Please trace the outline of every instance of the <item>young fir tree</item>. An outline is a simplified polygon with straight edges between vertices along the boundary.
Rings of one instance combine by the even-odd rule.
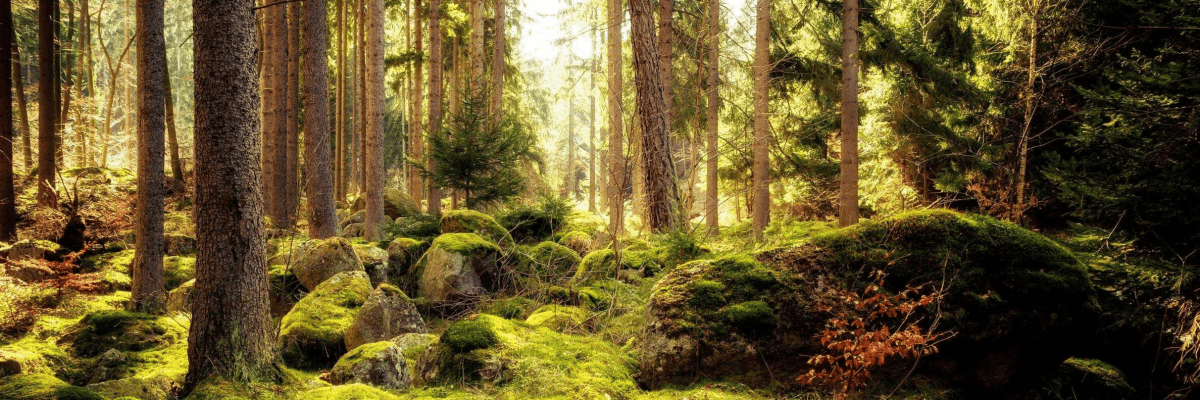
[[[463,103],[460,111],[440,135],[431,136],[429,158],[437,165],[436,169],[425,172],[428,178],[434,186],[457,191],[463,194],[467,208],[474,208],[480,205],[507,200],[519,194],[524,183],[518,168],[520,161],[534,156],[535,137],[507,118],[502,118],[499,124],[492,125],[490,116],[487,112],[487,96],[471,96]]]

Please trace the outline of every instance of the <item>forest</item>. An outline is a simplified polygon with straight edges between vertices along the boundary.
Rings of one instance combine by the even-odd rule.
[[[102,399],[858,399],[1146,400],[1200,398],[1200,107],[1200,1],[1179,0],[2,0],[0,9],[0,90],[0,400]]]

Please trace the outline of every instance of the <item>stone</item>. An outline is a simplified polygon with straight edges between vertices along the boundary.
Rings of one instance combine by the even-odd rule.
[[[168,293],[167,311],[175,313],[183,313],[190,314],[193,297],[193,293],[195,278],[182,284],[178,287]]]
[[[320,284],[310,293],[299,301],[282,319],[278,341],[284,361],[291,366],[301,368],[321,368],[330,366],[346,351],[345,342],[345,334],[359,309],[366,301],[371,292],[368,279],[364,271],[350,271],[340,273]]]
[[[362,345],[352,350],[340,359],[330,371],[329,380],[333,384],[361,383],[381,388],[394,390],[407,389],[410,385],[412,380],[407,362],[400,350],[395,344],[389,341],[382,341]]]
[[[386,340],[407,333],[424,333],[426,329],[424,322],[416,307],[404,292],[394,286],[385,283],[380,285],[368,296],[367,300],[355,316],[353,322],[346,331],[345,342],[347,349],[354,349],[364,344]]]
[[[365,271],[361,261],[350,242],[341,238],[330,238],[316,245],[296,261],[292,268],[294,274],[301,284],[310,291],[315,289],[320,283],[341,272],[356,271]]]
[[[420,296],[432,302],[444,302],[460,298],[480,295],[498,286],[503,274],[497,261],[501,251],[499,246],[472,233],[448,233],[438,237],[418,263],[416,272],[421,276],[418,282]]]

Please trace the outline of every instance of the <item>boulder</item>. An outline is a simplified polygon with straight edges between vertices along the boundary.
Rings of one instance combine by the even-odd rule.
[[[26,260],[44,260],[49,258],[60,249],[59,245],[53,242],[44,240],[33,240],[25,239],[12,244],[9,248],[8,255],[8,259],[10,263]]]
[[[442,234],[455,233],[473,233],[506,249],[510,249],[516,245],[510,233],[490,216],[473,210],[452,210],[443,214],[440,223],[440,230]]]
[[[560,283],[572,277],[581,260],[574,250],[557,243],[546,241],[530,248],[522,246],[526,251],[520,262],[521,273],[530,276],[536,276],[540,281],[556,283]]]
[[[501,251],[497,245],[472,233],[449,233],[440,236],[434,240],[430,248],[420,260],[414,272],[420,276],[418,283],[420,296],[432,302],[443,302],[459,298],[479,295],[499,286],[504,277],[498,261]]]
[[[52,399],[57,398],[56,393],[59,389],[72,386],[50,374],[23,374],[11,376],[4,378],[0,378],[0,399],[13,400],[35,400]]]
[[[315,289],[320,283],[341,272],[364,271],[362,263],[350,242],[341,238],[331,238],[316,244],[313,248],[298,259],[293,266],[292,270],[299,282],[310,291]]]
[[[350,238],[357,238],[363,236],[364,223],[351,223],[342,228],[342,232],[341,237],[349,239]]]
[[[191,313],[192,299],[195,280],[193,279],[180,285],[168,293],[167,311],[175,313]]]
[[[534,311],[525,321],[530,325],[546,327],[561,332],[574,331],[576,332],[585,331],[584,324],[587,319],[588,313],[579,307],[556,305],[551,304],[543,306]]]
[[[165,254],[168,256],[177,256],[194,255],[196,251],[196,240],[194,237],[177,234],[168,234],[164,236]]]
[[[21,259],[23,260],[9,262],[4,271],[7,276],[28,283],[38,282],[55,277],[57,274],[39,259]]]
[[[393,220],[397,218],[408,217],[420,214],[420,205],[407,194],[400,190],[392,188],[385,190],[384,197],[385,205],[384,212],[386,216]]]
[[[399,237],[390,242],[387,250],[388,258],[388,268],[387,272],[388,282],[404,290],[408,293],[416,293],[418,276],[412,276],[413,266],[427,249],[428,243],[408,238]]]
[[[339,224],[339,228],[345,229],[348,226],[354,224],[360,224],[364,223],[365,219],[365,210],[361,209],[357,209],[354,213],[347,217],[342,220]]]
[[[279,239],[274,239],[268,242],[270,248],[268,249],[267,254],[271,254],[268,259],[268,266],[283,265],[292,265],[301,257],[322,241],[318,240],[294,240],[290,238],[283,238]]]
[[[586,233],[579,231],[571,231],[563,235],[558,241],[558,243],[571,249],[581,256],[585,256],[590,252],[592,244],[592,237]]]
[[[808,367],[793,355],[829,353],[817,340],[833,313],[817,309],[854,312],[839,296],[837,289],[863,290],[873,270],[887,271],[883,289],[892,294],[924,284],[946,285],[938,308],[919,308],[913,320],[929,321],[940,311],[939,331],[955,331],[958,335],[938,345],[938,353],[921,358],[922,371],[948,380],[970,392],[1001,393],[1028,385],[1058,367],[1080,340],[1093,332],[1097,317],[1096,294],[1081,263],[1063,248],[1035,233],[989,217],[942,211],[921,211],[819,234],[806,244],[767,252],[754,257],[739,255],[687,263],[672,270],[655,285],[646,312],[647,322],[639,341],[641,363],[639,383],[652,389],[666,383],[690,383],[700,371],[712,379],[725,378],[753,383],[771,382],[768,369],[776,375],[798,376]]]
[[[89,378],[87,383],[96,383],[116,379],[120,377],[121,373],[121,369],[128,361],[126,355],[120,351],[115,349],[110,349],[101,354],[94,365],[88,372]]]
[[[370,279],[372,288],[380,284],[388,281],[388,252],[372,244],[354,244],[353,247]]]
[[[318,368],[331,366],[346,351],[344,337],[358,310],[366,301],[371,292],[368,279],[364,271],[352,271],[339,273],[319,285],[309,294],[300,300],[282,319],[278,341],[284,361],[291,366],[301,368]]]
[[[389,341],[380,341],[362,345],[355,348],[342,357],[329,372],[329,381],[334,384],[361,383],[381,388],[394,390],[407,389],[410,385],[412,380],[407,362],[397,345]]]
[[[126,397],[144,400],[166,400],[173,399],[173,393],[177,386],[175,381],[164,375],[156,375],[149,378],[126,378],[90,384],[86,388],[106,398],[115,399]]]
[[[426,329],[424,322],[416,307],[404,292],[394,286],[385,283],[380,285],[370,294],[346,331],[345,342],[347,349],[354,349],[361,345],[389,339],[407,333],[424,333]]]

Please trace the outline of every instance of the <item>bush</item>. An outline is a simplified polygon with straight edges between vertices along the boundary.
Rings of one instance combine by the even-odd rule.
[[[549,239],[566,224],[574,204],[567,198],[550,195],[542,195],[538,205],[534,207],[520,206],[505,213],[500,217],[498,222],[511,233],[514,239],[519,243],[532,243]]]

